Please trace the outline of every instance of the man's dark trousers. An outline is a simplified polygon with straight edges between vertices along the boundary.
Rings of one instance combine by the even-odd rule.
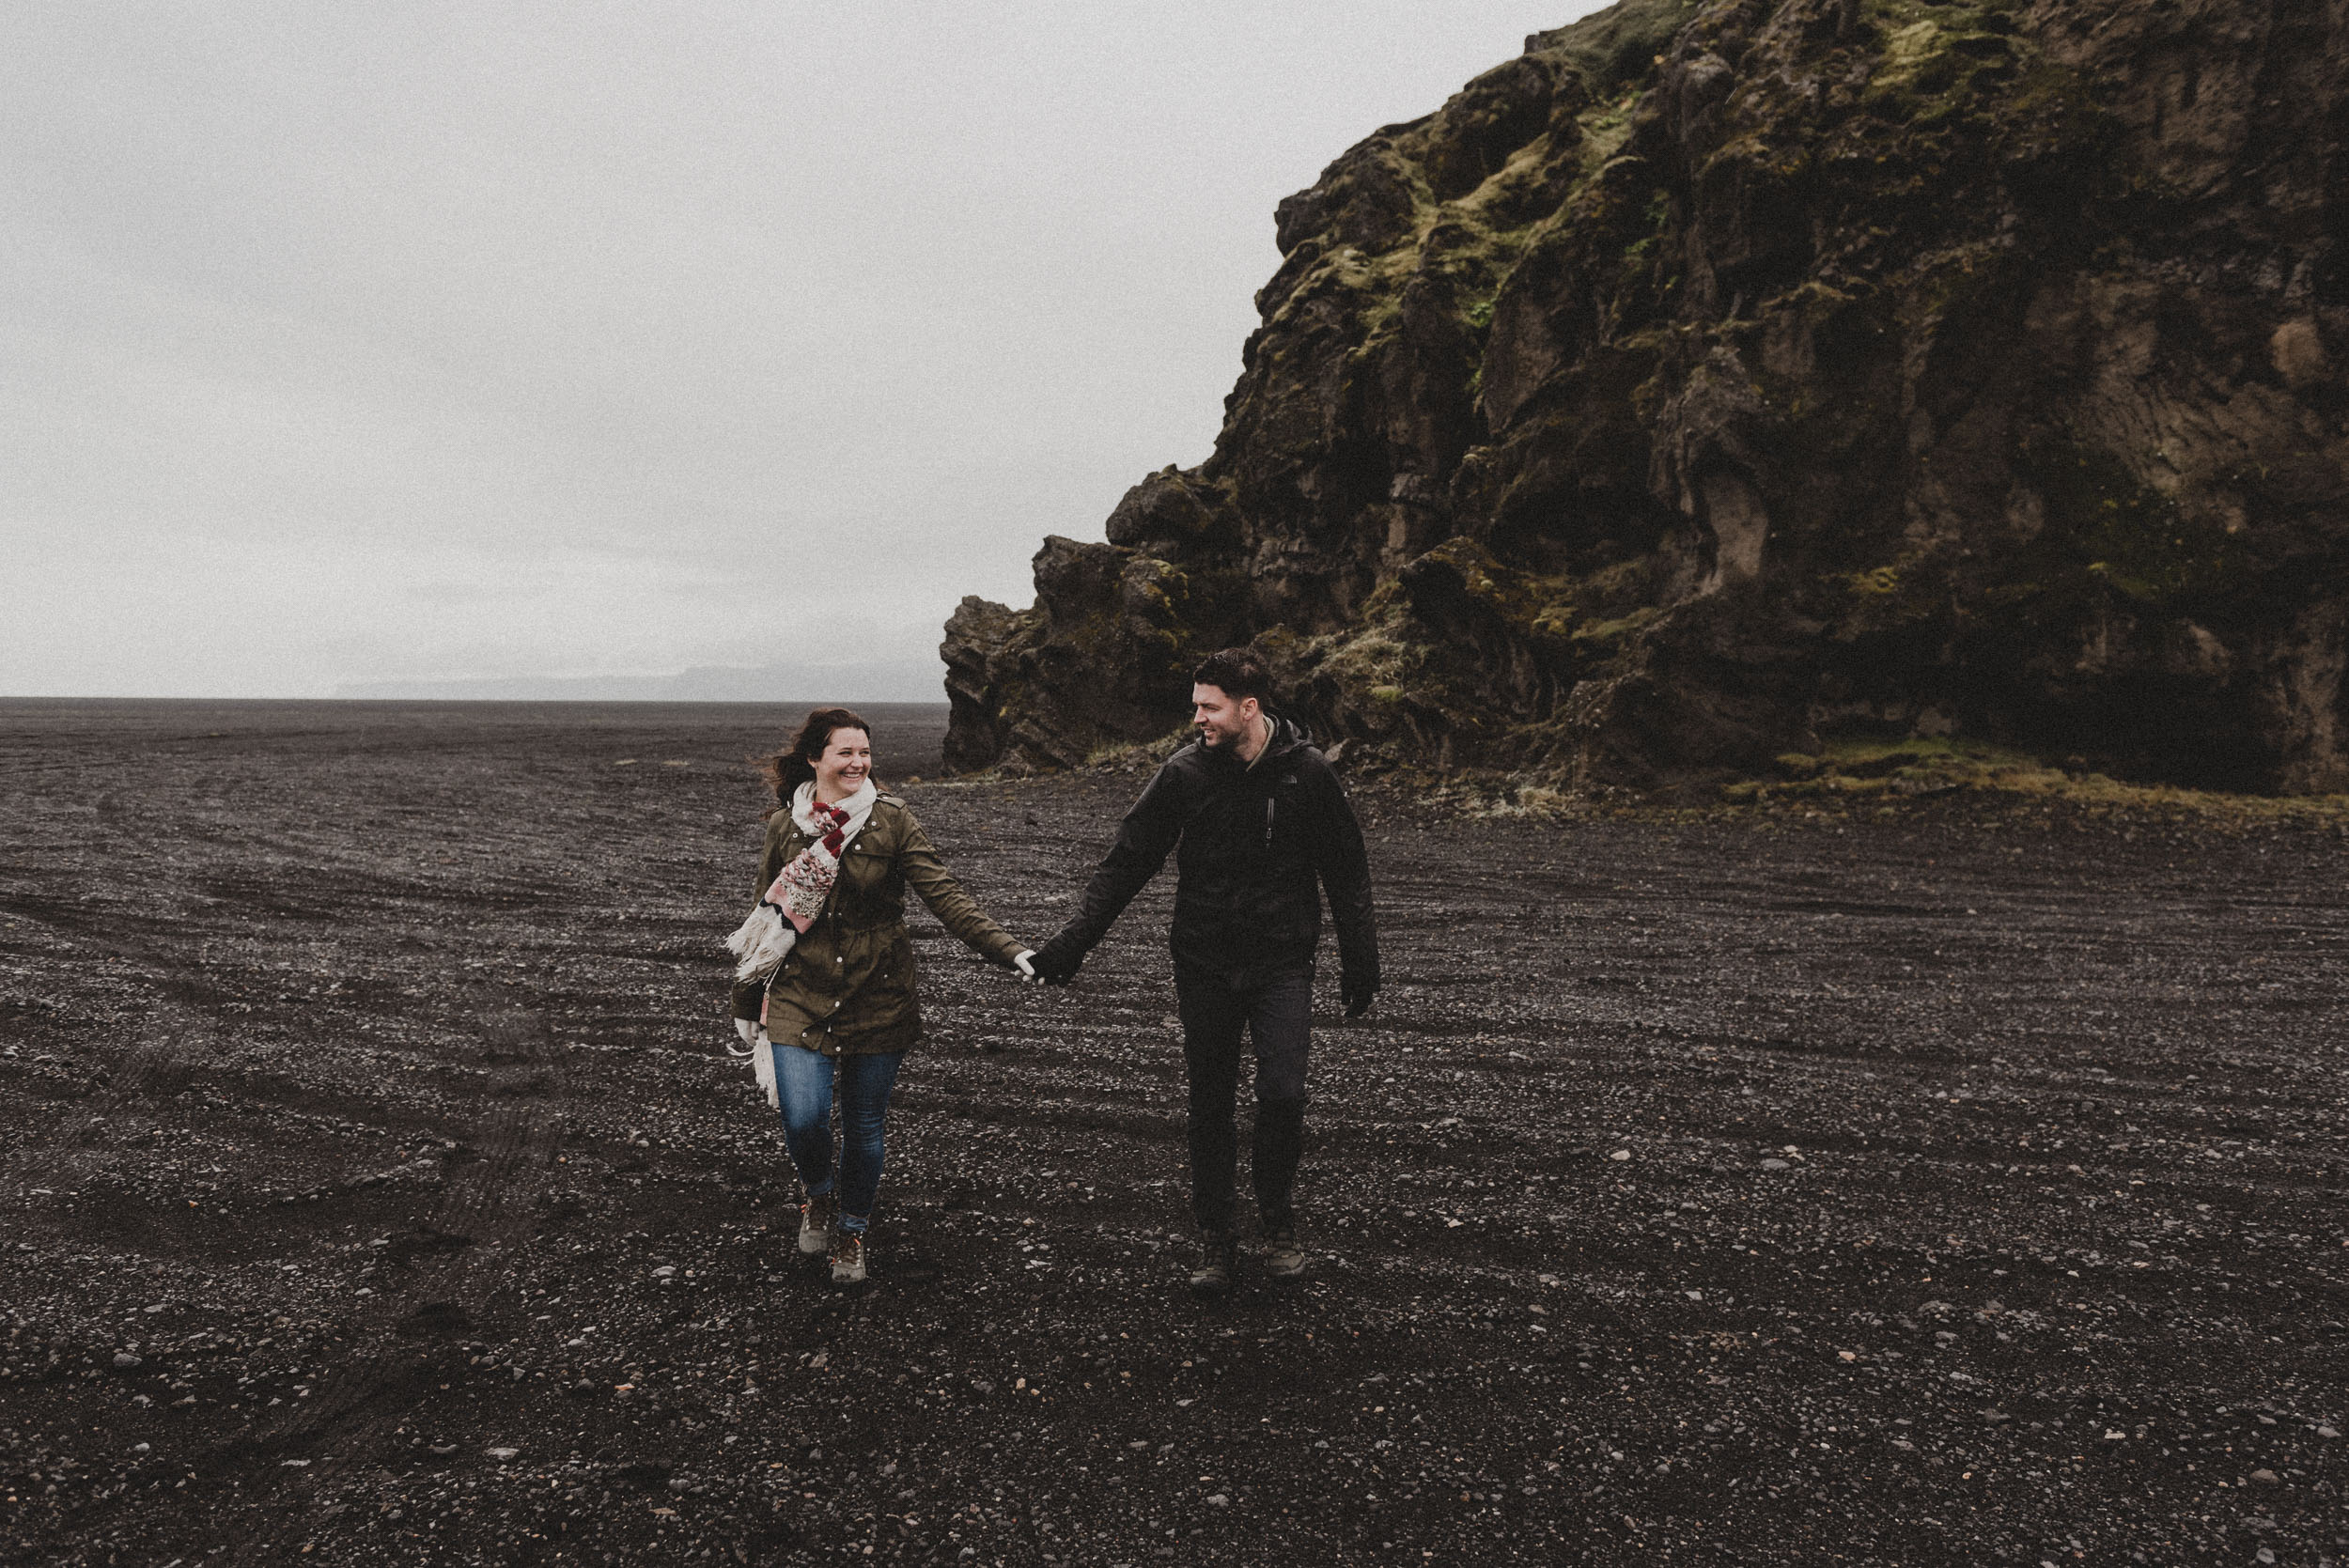
[[[1256,1110],[1250,1171],[1261,1221],[1267,1232],[1282,1231],[1293,1223],[1292,1190],[1301,1152],[1306,1068],[1310,1039],[1313,970],[1305,968],[1255,976],[1176,975],[1177,999],[1189,1079],[1189,1144],[1195,1220],[1206,1230],[1229,1233],[1235,1225],[1237,1145],[1236,1098],[1244,1035],[1254,1048]]]

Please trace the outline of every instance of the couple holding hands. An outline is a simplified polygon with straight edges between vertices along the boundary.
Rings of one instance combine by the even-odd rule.
[[[1237,1086],[1244,1039],[1253,1048],[1256,1107],[1250,1170],[1271,1277],[1295,1280],[1306,1270],[1291,1197],[1301,1147],[1314,966],[1325,891],[1337,932],[1346,1016],[1365,1012],[1380,986],[1367,861],[1360,825],[1329,763],[1297,725],[1268,712],[1268,671],[1252,648],[1216,652],[1193,674],[1195,739],[1163,764],[1128,815],[1071,920],[1040,949],[1029,950],[984,914],[946,870],[910,809],[875,785],[870,726],[847,708],[817,709],[769,770],[777,792],[758,876],[761,901],[727,944],[738,956],[733,1015],[781,1123],[803,1191],[800,1250],[829,1253],[832,1281],[853,1285],[867,1278],[866,1236],[881,1173],[887,1101],[905,1056],[922,1038],[913,955],[901,904],[910,885],[951,933],[983,956],[1044,984],[1066,984],[1138,891],[1174,855],[1179,877],[1170,941],[1189,1083],[1188,1137],[1193,1211],[1203,1248],[1190,1288],[1211,1296],[1231,1289],[1236,1257]]]

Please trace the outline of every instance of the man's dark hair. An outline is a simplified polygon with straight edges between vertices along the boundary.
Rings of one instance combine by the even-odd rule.
[[[1236,702],[1253,697],[1262,705],[1268,705],[1270,694],[1270,675],[1264,659],[1253,647],[1240,646],[1222,649],[1208,656],[1193,672],[1193,684],[1216,686]]]

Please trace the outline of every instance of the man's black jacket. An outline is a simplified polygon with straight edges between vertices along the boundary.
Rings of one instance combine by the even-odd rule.
[[[1243,764],[1230,748],[1190,744],[1165,762],[1122,824],[1114,846],[1090,880],[1077,913],[1047,946],[1075,961],[1093,948],[1133,897],[1175,850],[1179,881],[1170,940],[1178,978],[1213,977],[1240,984],[1311,966],[1320,929],[1320,888],[1327,890],[1348,989],[1378,987],[1378,964],[1366,852],[1358,820],[1329,762],[1299,726],[1277,717],[1254,765]]]

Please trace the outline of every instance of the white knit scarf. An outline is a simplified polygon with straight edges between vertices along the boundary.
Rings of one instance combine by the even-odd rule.
[[[868,818],[879,793],[868,777],[855,793],[832,806],[816,800],[813,781],[800,784],[793,794],[791,820],[809,840],[807,847],[784,867],[741,925],[727,939],[727,947],[738,956],[737,981],[764,981],[769,987],[796,941],[818,918],[836,883],[841,859]],[[761,1028],[751,1049],[732,1054],[750,1057],[758,1081],[771,1106],[778,1103],[771,1046],[765,1033],[762,1001]]]

